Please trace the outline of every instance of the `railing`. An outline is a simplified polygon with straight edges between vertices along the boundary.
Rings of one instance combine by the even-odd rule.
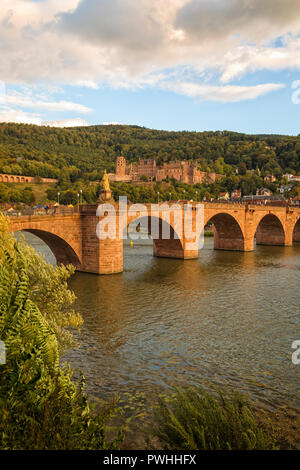
[[[33,216],[43,216],[66,215],[71,215],[78,214],[79,210],[77,206],[72,208],[65,206],[61,206],[57,207],[51,208],[47,209],[27,209],[19,211],[16,210],[12,211],[3,211],[4,214],[10,217]]]
[[[15,210],[13,211],[7,211],[3,210],[4,214],[11,217],[30,216],[46,216],[65,215],[84,214],[95,214],[98,206],[98,204],[87,204],[73,207],[63,206],[59,206],[47,209],[41,208],[31,209],[31,208],[20,211]],[[246,208],[246,212],[248,210],[262,209],[268,207],[281,207],[294,209],[299,208],[299,206],[290,204],[288,201],[270,201],[266,202],[254,201],[249,201],[242,203],[241,201],[219,200],[215,200],[211,201],[202,201],[201,203],[207,206],[214,206],[215,208],[227,206],[234,206],[236,209],[241,208]],[[151,208],[152,205],[160,204],[168,204],[171,206],[174,204],[178,204],[183,207],[183,205],[191,202],[189,201],[177,200],[179,201],[162,201],[159,203],[147,203],[143,204],[147,210]],[[194,200],[191,204],[197,204]]]

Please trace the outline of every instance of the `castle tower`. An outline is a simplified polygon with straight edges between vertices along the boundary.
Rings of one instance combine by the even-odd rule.
[[[118,156],[116,160],[116,176],[125,176],[126,172],[126,161],[124,157],[122,156]]]

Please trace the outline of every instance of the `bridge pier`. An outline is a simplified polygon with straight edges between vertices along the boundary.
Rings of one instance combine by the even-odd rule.
[[[101,240],[98,238],[96,230],[98,224],[104,217],[97,216],[97,212],[98,204],[92,204],[88,205],[80,206],[80,211],[82,227],[82,263],[78,270],[80,271],[98,274],[115,274],[123,271],[123,240],[118,238]],[[105,218],[110,217],[106,215]]]

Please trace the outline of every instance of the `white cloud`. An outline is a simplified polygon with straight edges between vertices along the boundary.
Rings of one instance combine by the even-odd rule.
[[[116,121],[111,121],[113,122],[103,122],[102,125],[122,125],[121,123]]]
[[[220,76],[221,83],[229,83],[247,73],[262,70],[300,69],[300,0],[104,0],[45,0],[41,2],[30,0],[1,0],[0,19],[0,79],[12,84],[44,82],[50,84],[65,84],[83,86],[96,89],[103,83],[115,87],[134,87],[159,86],[162,81],[175,80],[174,91],[183,92],[186,80],[178,71],[183,68],[187,74],[193,74],[205,97],[218,96],[222,102],[222,96],[245,99],[271,91],[270,84],[262,84],[247,90],[236,87],[229,90],[222,86],[217,90],[204,92],[203,76]],[[87,113],[90,109],[77,103],[33,99],[31,105],[23,105],[34,109]],[[182,83],[181,90],[177,84],[179,77]]]
[[[224,103],[229,102],[236,102],[246,100],[251,100],[270,92],[278,90],[285,86],[282,84],[275,84],[271,83],[253,86],[234,86],[230,85],[222,86],[200,85],[195,83],[187,82],[178,82],[176,83],[163,83],[160,85],[164,88],[186,96],[202,100],[216,101]]]
[[[25,111],[7,108],[0,110],[0,122],[11,122],[20,123],[33,124],[40,125],[41,123],[41,118],[39,115],[25,112]]]
[[[82,127],[90,125],[84,119],[78,118],[74,118],[76,119],[68,119],[49,121],[42,121],[41,120],[40,125],[44,126],[57,127]]]
[[[296,38],[288,37],[280,48],[276,47],[270,47],[251,45],[240,46],[231,51],[228,51],[224,58],[224,64],[220,65],[221,77],[221,82],[228,82],[249,72],[266,69],[273,71],[287,69],[289,68],[300,69],[300,38]]]
[[[68,101],[61,100],[59,101],[49,101],[45,96],[41,96],[42,99],[36,99],[36,97],[32,97],[31,94],[26,94],[19,92],[13,91],[6,93],[5,100],[6,104],[14,106],[18,106],[24,108],[33,108],[43,110],[64,112],[68,111],[81,113],[82,114],[86,114],[93,110],[84,105]]]
[[[0,122],[10,122],[31,124],[54,127],[75,127],[79,126],[82,127],[87,126],[90,124],[82,118],[67,119],[48,121],[44,121],[40,114],[29,113],[22,110],[15,109],[9,108],[4,108],[0,113]]]
[[[84,105],[65,100],[56,100],[51,99],[51,93],[62,93],[57,87],[29,87],[22,87],[22,91],[17,91],[10,88],[4,89],[0,103],[0,121],[5,122],[31,123],[39,125],[50,125],[59,127],[84,126],[89,125],[83,118],[73,118],[51,121],[43,121],[42,113],[46,111],[55,112],[68,112],[84,114],[88,113],[93,110]],[[30,109],[40,112],[29,112]]]

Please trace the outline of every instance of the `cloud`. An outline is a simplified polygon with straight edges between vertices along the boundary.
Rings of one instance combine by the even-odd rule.
[[[57,127],[82,127],[90,125],[84,119],[78,118],[74,118],[76,119],[68,119],[49,121],[42,121],[41,120],[40,125],[44,126]]]
[[[116,121],[113,121],[109,122],[103,122],[102,125],[122,125],[122,123]]]
[[[67,119],[48,121],[44,121],[39,114],[29,113],[22,110],[18,110],[9,108],[0,111],[0,122],[12,122],[19,123],[32,124],[44,126],[57,127],[82,127],[87,126],[90,124],[82,118]]]
[[[126,48],[128,50],[143,51],[160,45],[164,38],[164,28],[165,24],[161,19],[156,7],[159,2],[155,1],[150,3],[148,0],[125,0],[86,0],[79,3],[78,7],[74,10],[61,15],[59,25],[62,32],[70,32],[76,36],[80,36],[84,41],[100,45]]]
[[[215,82],[219,79],[222,85],[218,93],[206,91],[206,96],[234,96],[261,96],[271,84],[261,84],[246,90],[239,88],[229,90],[222,87],[250,72],[264,70],[300,69],[300,0],[80,0],[45,0],[41,2],[30,0],[1,0],[0,21],[0,79],[10,84],[29,84],[40,83],[83,86],[96,89],[103,84],[118,88],[159,87],[162,81],[182,82],[181,90],[185,87],[186,78],[181,72],[182,68],[204,90],[207,78],[213,76]],[[79,104],[65,101],[35,100],[31,108],[58,111],[62,110],[83,113],[89,112],[89,108]],[[173,85],[174,92],[181,88]]]
[[[0,121],[5,122],[10,122],[31,123],[41,125],[54,125],[58,127],[69,127],[78,125],[83,126],[88,125],[86,121],[80,118],[72,118],[53,121],[43,121],[42,113],[46,111],[67,113],[68,112],[84,114],[88,113],[93,110],[84,105],[65,100],[56,100],[51,99],[51,94],[62,92],[57,88],[44,89],[43,87],[22,87],[22,91],[13,90],[10,88],[5,89],[4,86],[2,97],[0,101]],[[30,109],[37,110],[38,112],[29,112]]]
[[[300,23],[300,4],[298,0],[193,0],[189,0],[182,8],[178,10],[175,23],[175,27],[182,29],[190,40],[214,41],[227,40],[232,40],[233,43],[241,40],[245,41],[258,42],[270,40],[287,33],[299,33]]]
[[[33,124],[40,125],[41,121],[41,120],[40,116],[36,114],[28,113],[22,110],[10,109],[11,108],[6,108],[2,110],[0,110],[0,122],[11,122],[20,123]]]
[[[44,99],[42,100],[36,99],[18,92],[12,92],[6,94],[5,101],[9,105],[19,106],[25,108],[34,108],[42,110],[52,111],[67,112],[65,111],[77,112],[83,114],[87,114],[93,110],[84,105],[68,101],[61,100],[55,102]]]
[[[164,88],[186,96],[202,100],[206,100],[220,102],[224,103],[229,102],[235,102],[254,99],[267,93],[279,90],[285,86],[282,84],[274,84],[272,83],[253,86],[234,86],[230,85],[224,86],[200,85],[195,83],[185,82],[179,82],[177,83],[163,83],[160,85]]]
[[[273,71],[287,69],[300,69],[300,38],[294,38],[288,37],[281,47],[266,47],[262,46],[248,45],[237,47],[233,50],[228,52],[224,58],[224,64],[220,65],[221,79],[222,82],[229,82],[237,77],[242,76],[249,72],[266,69]]]

